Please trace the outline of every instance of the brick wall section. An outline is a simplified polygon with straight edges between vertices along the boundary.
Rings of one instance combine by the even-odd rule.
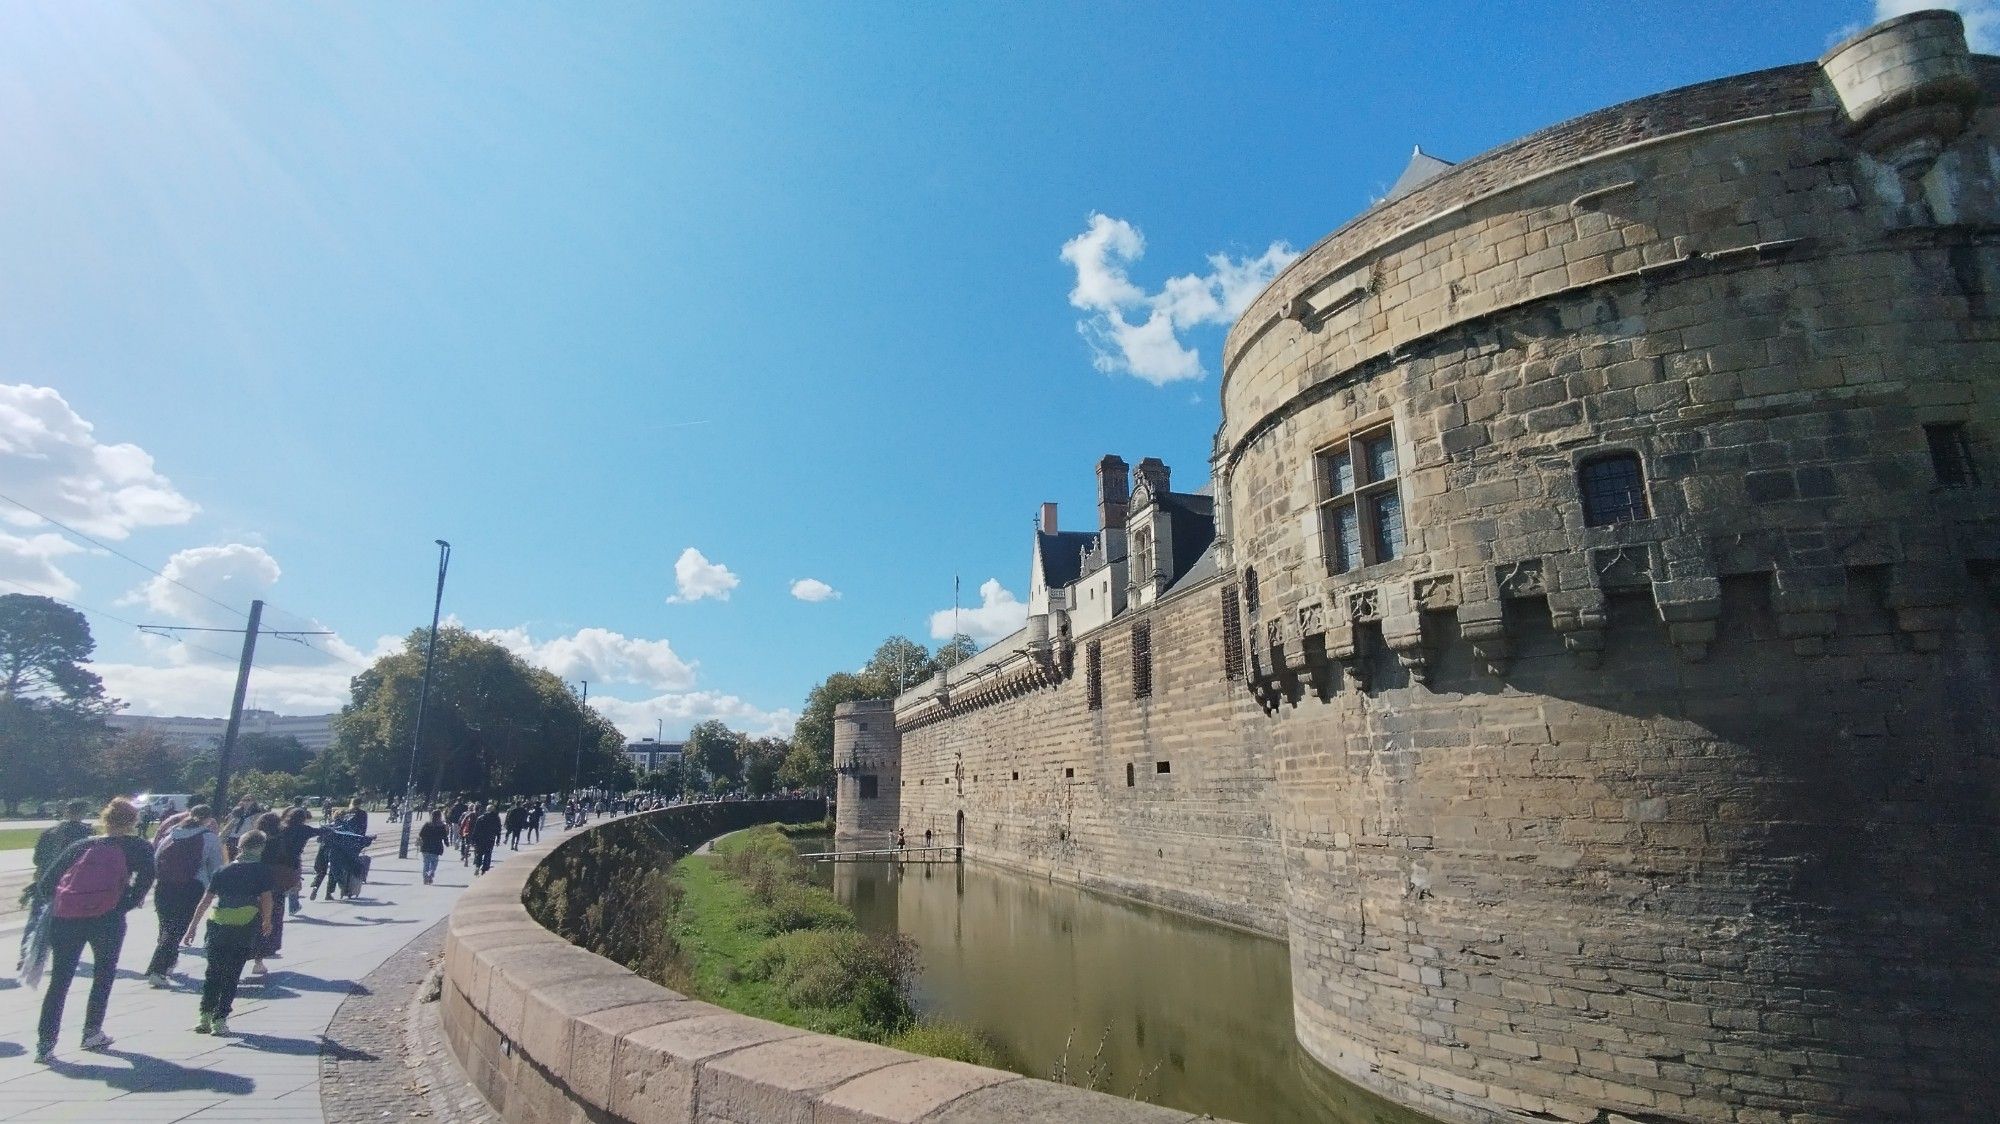
[[[904,730],[902,816],[912,846],[930,829],[940,844],[953,840],[960,812],[966,816],[965,855],[1279,936],[1285,932],[1273,821],[1274,803],[1262,721],[1242,682],[1224,677],[1222,582],[1207,582],[1077,639],[1074,674],[1060,682],[946,721]],[[1151,625],[1152,695],[1133,698],[1132,628],[1140,622]],[[1102,644],[1103,706],[1093,711],[1088,704],[1082,650],[1092,640]]]
[[[465,892],[451,915],[446,941],[441,1016],[449,1046],[499,1116],[510,1124],[587,1121],[639,1124],[891,1124],[1007,1124],[1024,1119],[1100,1121],[1116,1124],[1191,1124],[1192,1115],[997,1071],[915,1055],[754,1019],[684,997],[562,939],[536,923],[522,901],[540,861],[579,837],[571,834],[525,848]],[[685,809],[649,814],[667,837]],[[742,805],[751,815],[773,812],[772,803]],[[631,821],[616,821],[590,830],[616,830]]]
[[[1263,604],[1246,622],[1278,803],[1300,1040],[1334,1069],[1451,1120],[1491,1121],[1520,1115],[1756,1121],[1978,1118],[2000,1068],[2000,979],[1983,936],[1995,930],[2000,857],[1994,573],[2000,570],[2000,195],[1995,60],[1977,59],[1984,91],[1964,131],[1943,133],[1934,162],[1883,164],[1858,138],[1817,67],[1786,68],[1679,91],[1580,119],[1479,159],[1344,229],[1285,274],[1232,331],[1217,460],[1235,564],[1256,573]],[[1399,560],[1332,576],[1317,523],[1314,453],[1350,431],[1386,423],[1397,435],[1409,551]],[[1635,452],[1647,477],[1647,519],[1585,528],[1575,471],[1588,454]],[[1924,425],[1964,425],[1986,486],[1939,488]]]
[[[835,709],[833,759],[837,772],[835,846],[843,851],[887,848],[892,844],[894,831],[900,821],[901,765],[892,701],[869,700],[838,704]],[[875,777],[875,796],[863,799],[861,781],[865,775]]]

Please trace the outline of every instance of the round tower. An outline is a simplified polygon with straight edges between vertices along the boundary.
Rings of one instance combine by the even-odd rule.
[[[842,851],[882,849],[891,846],[900,818],[901,761],[900,738],[896,728],[893,700],[880,699],[838,703],[834,712],[833,764],[836,774],[835,849]]]
[[[1565,122],[1459,165],[1368,211],[1309,250],[1248,308],[1229,334],[1214,469],[1246,601],[1252,689],[1266,708],[1279,795],[1299,1040],[1331,1069],[1450,1120],[1977,1119],[2000,1071],[2000,978],[1988,939],[2000,920],[1995,575],[2000,572],[2000,150],[1995,149],[2000,60],[1969,55],[1956,15],[1924,12],[1871,29],[1822,60],[1676,90]]]

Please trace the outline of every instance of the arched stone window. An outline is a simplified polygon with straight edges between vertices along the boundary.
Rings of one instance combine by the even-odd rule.
[[[1642,466],[1638,455],[1628,450],[1595,455],[1583,461],[1578,468],[1578,485],[1583,504],[1585,526],[1601,526],[1650,518]]]

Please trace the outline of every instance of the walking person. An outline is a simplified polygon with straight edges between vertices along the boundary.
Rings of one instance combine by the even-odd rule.
[[[295,806],[287,811],[274,830],[264,826],[279,819],[274,812],[260,819],[260,828],[267,832],[261,860],[274,871],[273,890],[279,903],[295,894],[302,881],[300,870],[304,848],[322,832],[309,824],[311,815],[309,809]],[[279,909],[264,939],[260,940],[257,975],[264,974],[262,960],[281,956],[286,916],[284,909]]]
[[[176,820],[163,821],[154,852],[156,879],[153,893],[158,925],[157,943],[147,970],[148,981],[153,988],[171,987],[170,975],[178,963],[181,937],[198,914],[198,905],[213,875],[224,866],[223,849],[210,806],[200,803]]]
[[[29,923],[23,928],[21,952],[25,955],[30,937],[36,930],[34,920],[47,905],[47,898],[40,893],[40,879],[49,867],[70,845],[93,834],[93,828],[83,819],[89,814],[90,804],[83,800],[71,800],[64,807],[62,820],[42,832],[37,838],[32,855],[33,875],[21,892],[20,903],[26,910]],[[17,974],[26,964],[17,962]]]
[[[236,807],[224,821],[221,833],[226,860],[234,861],[240,837],[246,832],[253,829],[263,810],[252,797],[246,795],[240,798]]]
[[[430,819],[419,828],[419,848],[422,858],[422,879],[424,884],[429,885],[433,883],[437,868],[444,852],[448,832],[442,811],[433,810]]]
[[[276,913],[274,883],[278,870],[262,861],[266,840],[263,832],[253,830],[240,837],[238,859],[214,874],[198,906],[196,919],[184,933],[184,944],[194,944],[201,912],[214,905],[207,922],[206,939],[207,965],[196,1033],[221,1035],[228,1033],[227,1023],[245,964],[255,956],[259,939],[270,930]]]
[[[87,838],[71,844],[51,864],[38,883],[42,898],[48,902],[51,960],[39,1021],[36,1061],[51,1062],[70,986],[86,943],[92,953],[92,979],[82,1038],[84,1050],[103,1050],[113,1042],[102,1030],[126,928],[126,913],[143,901],[155,877],[152,848],[137,837],[138,811],[130,801],[120,797],[106,805],[101,816],[102,838]]]
[[[486,804],[482,804],[471,830],[475,876],[482,875],[489,870],[492,864],[492,853],[500,838],[503,828],[502,818],[498,812]]]
[[[526,828],[528,816],[525,806],[517,799],[505,814],[504,827],[511,850],[518,852],[522,835]]]
[[[527,810],[527,831],[529,840],[539,842],[541,828],[545,813],[544,801],[537,799],[530,804]]]

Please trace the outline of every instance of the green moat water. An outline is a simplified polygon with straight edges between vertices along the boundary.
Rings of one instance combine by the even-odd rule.
[[[1070,1083],[1089,1087],[1095,1065],[1101,1090],[1165,1105],[1252,1124],[1428,1124],[1428,1118],[1393,1105],[1330,1074],[1304,1054],[1293,1038],[1288,952],[1284,943],[983,865],[822,864],[819,874],[871,933],[901,931],[919,942],[923,968],[914,999],[921,1013],[973,1026],[995,1043],[1008,1069],[1048,1079],[1066,1055]],[[804,851],[829,849],[822,838],[799,841]]]

